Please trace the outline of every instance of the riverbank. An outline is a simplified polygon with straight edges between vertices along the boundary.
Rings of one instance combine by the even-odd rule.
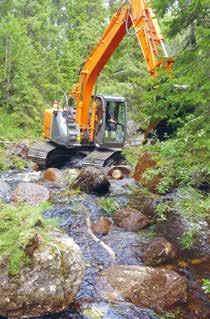
[[[53,314],[43,318],[99,318],[112,319],[110,318],[125,319],[143,318],[152,319],[160,318],[195,319],[207,319],[210,314],[210,306],[207,295],[202,288],[204,278],[208,278],[210,267],[209,259],[210,255],[208,242],[209,230],[207,223],[202,226],[198,239],[189,250],[184,249],[180,240],[184,227],[188,227],[187,221],[179,213],[171,213],[166,220],[162,220],[156,216],[155,208],[161,201],[175,199],[177,195],[175,191],[166,195],[160,196],[149,193],[145,194],[145,189],[131,177],[120,180],[109,179],[111,185],[110,192],[103,201],[101,197],[80,192],[66,191],[66,184],[43,181],[41,172],[36,172],[29,169],[22,171],[12,171],[1,174],[1,179],[9,185],[9,190],[2,200],[11,203],[11,195],[19,183],[23,182],[41,184],[48,189],[52,206],[42,213],[45,217],[56,219],[59,225],[79,246],[83,254],[86,266],[86,273],[78,294],[75,305],[62,314]],[[176,258],[156,265],[156,269],[172,270],[186,278],[189,286],[188,297],[188,302],[179,305],[171,311],[158,313],[153,310],[149,310],[138,307],[124,299],[119,300],[110,295],[109,300],[100,296],[105,288],[98,282],[102,272],[114,265],[139,266],[145,265],[143,258],[145,250],[153,239],[163,237],[175,246],[178,251]],[[129,231],[113,223],[108,232],[105,236],[97,234],[99,241],[95,241],[88,228],[87,221],[87,215],[92,225],[99,222],[101,218],[108,218],[113,219],[113,203],[117,209],[127,207],[140,211],[151,221],[145,229],[138,231]],[[68,166],[60,170],[62,176],[70,176],[72,171]],[[117,256],[114,262],[113,257],[104,247],[103,243]]]

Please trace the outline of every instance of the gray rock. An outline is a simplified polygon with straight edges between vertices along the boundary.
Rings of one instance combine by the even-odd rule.
[[[19,275],[12,277],[8,275],[8,266],[1,260],[0,269],[0,315],[7,317],[18,318],[29,316],[38,316],[49,313],[60,312],[69,306],[74,300],[83,278],[85,267],[80,249],[71,238],[58,231],[54,231],[46,235],[51,239],[47,241],[42,239],[39,247],[35,250],[30,264],[23,267]]]
[[[167,311],[179,304],[187,301],[187,280],[175,272],[167,269],[158,269],[142,266],[112,266],[103,273],[98,283],[97,289],[98,289],[100,298],[101,298],[110,302],[115,302],[121,300],[129,301],[137,306],[152,309],[155,311]]]
[[[127,207],[128,208],[125,207],[116,211],[113,216],[113,219],[116,225],[122,228],[124,228],[130,231],[137,231],[142,229],[149,225],[149,219],[144,215],[140,212],[131,208]]]
[[[177,257],[178,257],[178,253],[177,249],[173,244],[162,237],[158,237],[151,241],[146,249],[144,253],[143,259],[146,264],[150,265],[154,265],[170,261]]]
[[[40,185],[33,183],[22,182],[18,184],[16,189],[15,190],[12,195],[12,200],[19,203],[23,203],[25,202],[32,205],[36,205],[46,201],[49,199],[49,192],[47,188],[41,185]]]
[[[2,198],[6,196],[10,191],[11,188],[10,188],[9,184],[2,179],[0,179],[0,198]]]

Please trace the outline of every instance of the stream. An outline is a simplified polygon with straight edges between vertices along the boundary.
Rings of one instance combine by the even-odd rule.
[[[79,291],[77,297],[76,303],[63,313],[48,315],[38,318],[41,319],[85,319],[89,318],[94,319],[156,319],[160,318],[199,319],[206,319],[210,318],[210,302],[207,295],[203,291],[201,287],[203,278],[209,278],[210,272],[210,249],[206,240],[204,241],[202,249],[203,253],[197,257],[197,251],[186,252],[182,250],[179,258],[172,263],[158,266],[159,267],[171,269],[176,271],[187,278],[189,283],[188,303],[181,305],[167,316],[163,316],[156,314],[150,309],[142,309],[128,302],[122,301],[114,303],[101,300],[99,294],[100,286],[97,285],[97,278],[100,273],[111,265],[113,265],[113,260],[109,254],[100,243],[95,242],[87,230],[87,224],[85,219],[87,213],[92,223],[96,221],[102,216],[106,216],[105,212],[99,205],[100,197],[80,193],[69,196],[55,197],[58,190],[53,184],[48,183],[47,186],[53,194],[53,206],[43,213],[48,218],[56,218],[59,222],[60,226],[80,247],[83,253],[86,266],[86,273]],[[116,258],[114,263],[120,265],[142,265],[143,263],[141,256],[146,245],[154,238],[162,236],[166,238],[172,242],[176,242],[179,235],[179,220],[176,216],[161,225],[152,225],[139,232],[130,232],[116,226],[113,226],[107,235],[99,238],[114,251]],[[111,190],[109,196],[121,207],[128,205],[138,207],[141,201],[136,195],[135,190],[139,187],[132,178],[125,178],[121,180],[110,180],[111,186]],[[10,185],[13,191],[19,182],[39,182],[41,173],[29,171],[19,172],[12,171],[1,175],[0,177]],[[8,196],[3,201],[10,203],[10,197]],[[88,312],[91,308],[93,315],[88,317]],[[67,168],[63,168],[64,175]],[[205,236],[209,235],[207,230]]]

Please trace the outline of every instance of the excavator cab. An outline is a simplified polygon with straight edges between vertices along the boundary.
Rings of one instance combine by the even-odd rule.
[[[96,101],[96,108],[95,131],[95,136],[94,141],[95,145],[101,148],[120,148],[124,146],[126,135],[127,111],[125,100],[125,98],[121,97],[117,97],[101,95],[97,95],[95,99]]]

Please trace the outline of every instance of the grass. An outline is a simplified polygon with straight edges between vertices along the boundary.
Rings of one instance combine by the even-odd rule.
[[[198,236],[200,227],[191,227],[190,229],[184,232],[180,238],[180,242],[183,248],[183,249],[188,250],[192,248],[197,236]]]
[[[168,216],[168,212],[170,209],[170,208],[167,202],[163,202],[161,203],[160,203],[156,206],[155,211],[157,217],[157,221],[160,222],[166,221]]]
[[[0,221],[1,219],[0,228],[0,263],[7,261],[9,269],[9,274],[12,276],[18,275],[21,269],[21,267],[31,262],[25,251],[26,247],[29,242],[36,234],[40,234],[44,238],[49,229],[54,228],[56,224],[55,220],[50,220],[46,219],[42,216],[42,212],[48,208],[50,208],[48,202],[37,207],[33,207],[26,205],[12,206],[8,204],[4,204],[0,203]]]

